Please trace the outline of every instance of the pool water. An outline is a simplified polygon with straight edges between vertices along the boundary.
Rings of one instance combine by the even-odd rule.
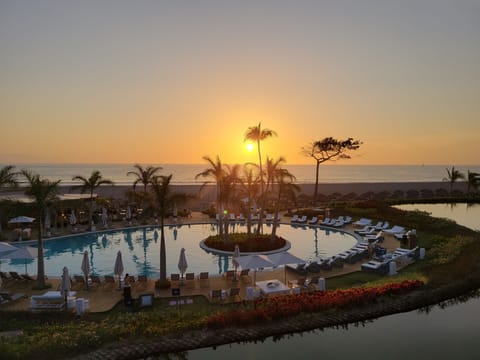
[[[124,272],[133,275],[146,275],[150,277],[159,277],[159,265],[160,229],[156,227],[141,227],[96,233],[82,234],[54,239],[48,239],[44,241],[45,256],[45,271],[48,276],[60,276],[64,265],[68,267],[71,274],[81,274],[81,263],[84,250],[88,251],[90,262],[91,272],[100,276],[113,274],[113,269],[117,252],[121,250],[124,266]],[[199,247],[200,241],[217,232],[216,226],[211,224],[196,224],[171,227],[165,227],[166,248],[167,256],[167,274],[178,272],[178,260],[181,248],[185,248],[188,266],[187,271],[196,273],[207,271],[211,274],[221,274],[234,267],[231,262],[231,256],[219,255],[208,253]],[[339,231],[334,231],[317,227],[293,227],[288,224],[281,224],[276,233],[291,242],[291,253],[308,261],[337,254],[355,245],[356,240],[351,234]],[[2,260],[1,271],[12,271],[25,272],[25,260]],[[37,260],[27,260],[27,269],[29,273],[37,273]],[[246,226],[235,225],[229,232],[246,232]],[[264,226],[264,233],[271,233],[271,226]],[[37,244],[28,244],[33,247]]]

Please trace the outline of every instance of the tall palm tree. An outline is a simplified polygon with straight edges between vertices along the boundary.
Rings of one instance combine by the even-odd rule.
[[[245,208],[247,227],[247,238],[250,239],[251,233],[251,213],[252,201],[257,198],[259,190],[258,186],[260,182],[259,176],[256,170],[255,172],[252,165],[247,163],[243,167],[243,175],[239,179],[239,183],[240,187],[239,191],[239,195],[247,200]]]
[[[133,166],[137,171],[131,171],[127,172],[127,176],[132,175],[136,177],[133,183],[133,189],[135,190],[137,184],[139,183],[143,184],[143,189],[145,194],[147,191],[147,186],[153,183],[154,179],[157,175],[158,171],[162,170],[162,167],[149,166],[145,168],[138,164],[136,164]]]
[[[210,166],[210,167],[199,173],[195,176],[195,180],[201,177],[205,178],[209,178],[212,180],[206,180],[202,186],[203,187],[209,184],[216,183],[216,213],[220,214],[219,219],[219,230],[222,235],[222,224],[223,220],[221,215],[223,215],[223,204],[222,200],[224,181],[226,175],[226,171],[219,157],[218,154],[215,161],[208,156],[204,156],[202,159],[206,161]]]
[[[276,182],[277,172],[285,162],[285,158],[281,157],[275,160],[274,159],[267,156],[266,163],[266,186],[265,191],[266,197],[268,193],[269,195],[270,190],[274,190],[273,189],[274,182]]]
[[[445,181],[449,181],[450,185],[450,193],[452,193],[454,183],[459,180],[461,179],[465,179],[465,175],[458,170],[453,166],[452,167],[450,171],[447,167],[446,169],[447,173],[447,177],[443,179]]]
[[[152,189],[157,202],[158,212],[160,219],[160,229],[161,233],[160,250],[160,276],[159,287],[167,287],[171,284],[167,281],[166,270],[166,252],[164,228],[164,224],[168,211],[172,210],[174,205],[184,202],[190,198],[188,195],[180,193],[172,193],[171,184],[172,174],[167,176],[159,176],[154,178],[152,185]]]
[[[22,173],[28,181],[28,186],[24,193],[33,199],[33,206],[35,207],[38,219],[37,218],[38,239],[37,282],[36,287],[42,289],[46,287],[45,280],[44,255],[43,253],[42,220],[44,218],[45,210],[56,198],[58,191],[58,185],[61,180],[52,182],[46,179],[41,179],[38,174],[34,174],[26,170],[22,170]]]
[[[246,132],[244,138],[245,141],[255,141],[257,144],[257,148],[259,160],[260,182],[261,191],[260,194],[261,199],[259,225],[256,232],[259,232],[262,226],[262,222],[264,203],[264,183],[262,162],[261,149],[260,145],[262,141],[277,135],[275,131],[268,129],[261,129],[261,121],[257,126],[249,127]]]
[[[96,188],[102,185],[107,184],[114,185],[114,182],[108,179],[103,179],[103,178],[99,170],[94,170],[88,179],[82,176],[78,175],[73,177],[72,180],[75,181],[77,180],[82,182],[82,185],[78,185],[71,187],[74,189],[80,189],[82,194],[87,192],[90,194],[89,215],[89,227],[88,225],[89,230],[92,230],[93,206],[93,194]]]

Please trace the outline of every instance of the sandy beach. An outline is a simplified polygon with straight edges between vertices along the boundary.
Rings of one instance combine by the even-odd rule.
[[[413,190],[420,191],[425,190],[429,190],[434,192],[439,189],[449,191],[449,182],[392,182],[370,183],[356,183],[320,183],[318,188],[319,194],[327,196],[337,193],[338,194],[346,195],[352,193],[360,195],[370,192],[375,193],[402,191],[403,193]],[[197,197],[190,205],[191,210],[203,210],[215,201],[216,191],[215,185],[207,185],[202,187],[201,185],[176,185],[172,185],[173,192],[185,193]],[[112,186],[108,185],[97,188],[96,192],[99,197],[111,198],[115,199],[124,200],[127,191],[133,187],[124,185],[118,186]],[[315,186],[314,184],[298,184],[301,190],[300,194],[313,195]],[[61,193],[71,193],[71,187],[61,186]],[[461,184],[457,184],[457,189],[462,190]]]

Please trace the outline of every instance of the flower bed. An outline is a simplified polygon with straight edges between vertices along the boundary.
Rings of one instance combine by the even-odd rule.
[[[207,320],[208,327],[211,329],[223,328],[229,326],[245,326],[259,322],[274,320],[297,315],[303,312],[308,313],[337,309],[349,306],[365,305],[376,301],[382,297],[403,294],[423,286],[424,282],[417,280],[408,280],[396,283],[391,283],[376,287],[368,287],[336,290],[332,291],[322,292],[303,293],[299,294],[264,298],[256,300],[254,309],[232,310],[234,311],[219,313],[209,317]]]

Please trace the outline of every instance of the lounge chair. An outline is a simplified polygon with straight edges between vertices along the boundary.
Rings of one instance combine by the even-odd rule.
[[[296,221],[298,222],[296,223],[303,224],[307,222],[307,217],[308,216],[304,215]]]
[[[232,222],[236,221],[236,217],[234,213],[230,213],[229,217],[229,221]]]
[[[371,225],[372,220],[367,218],[362,218],[357,221],[353,223],[353,225],[361,227],[367,226]]]
[[[0,304],[2,304],[4,303],[18,300],[22,298],[24,298],[27,296],[23,293],[13,293],[1,292],[0,295]]]
[[[268,222],[272,222],[274,218],[274,215],[270,213],[267,213],[266,216],[265,221]]]
[[[10,271],[9,273],[12,279],[17,280],[25,280],[17,273],[19,272]]]
[[[99,285],[97,286],[101,285],[101,280],[99,276],[97,275],[91,275],[90,278],[92,285]]]
[[[4,281],[8,281],[14,279],[10,276],[5,272],[0,271],[0,278]]]
[[[238,221],[243,222],[246,220],[244,214],[242,213],[240,213],[238,217]]]
[[[235,288],[231,288],[228,290],[226,295],[229,300],[231,301],[235,301],[237,297],[241,300],[240,293],[240,288],[236,287]]]
[[[32,281],[36,280],[31,276],[28,274],[20,274],[20,276],[21,276],[23,280]]]
[[[313,225],[315,225],[318,221],[318,217],[314,216],[308,221],[308,224]]]
[[[291,219],[290,222],[293,223],[297,222],[298,220],[299,219],[297,214],[294,214]]]
[[[215,290],[211,290],[210,294],[210,298],[212,302],[223,301],[222,290],[220,289],[213,289]]]
[[[292,288],[292,290],[296,288],[300,289],[300,291],[303,290],[307,289],[306,279],[307,278],[303,277],[297,280],[289,281],[287,283],[290,288]]]
[[[405,232],[405,228],[404,227],[395,225],[391,228],[382,230],[390,234],[396,234],[400,233]]]
[[[374,260],[372,260],[368,262],[361,265],[361,269],[364,271],[376,272],[377,273],[386,274],[388,271],[389,266],[388,264],[390,263],[391,259],[389,259],[382,262]]]
[[[328,217],[324,218],[320,223],[323,225],[326,225],[330,223],[331,220],[330,217]]]

